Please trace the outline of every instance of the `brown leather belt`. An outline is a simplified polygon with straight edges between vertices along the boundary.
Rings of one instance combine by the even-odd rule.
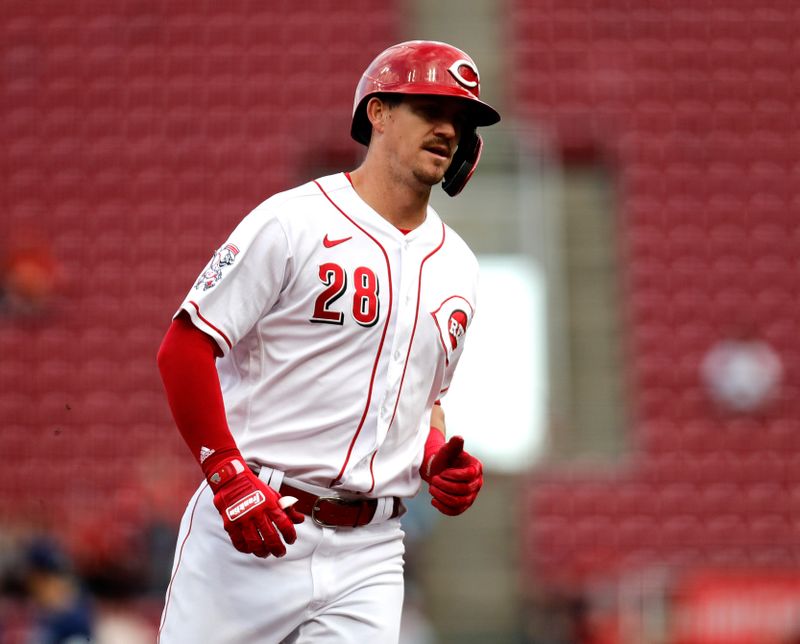
[[[280,489],[281,496],[293,496],[299,500],[293,507],[303,514],[309,516],[314,523],[322,527],[359,527],[368,524],[374,517],[378,503],[378,499],[348,499],[332,496],[318,496],[287,484],[283,483]],[[391,518],[399,516],[403,508],[401,499],[393,496],[393,506]]]

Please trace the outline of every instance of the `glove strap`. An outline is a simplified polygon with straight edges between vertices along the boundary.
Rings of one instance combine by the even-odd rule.
[[[245,465],[237,458],[223,462],[221,465],[208,475],[207,479],[211,488],[215,492],[226,483],[245,471]]]

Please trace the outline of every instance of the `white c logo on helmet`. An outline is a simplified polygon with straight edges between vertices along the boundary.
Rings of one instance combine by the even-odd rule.
[[[479,82],[479,74],[477,69],[473,63],[466,59],[458,59],[448,69],[448,71],[456,80],[460,84],[468,88],[474,88],[478,86]],[[469,80],[462,75],[461,70],[462,67],[466,67],[474,76],[474,80]]]

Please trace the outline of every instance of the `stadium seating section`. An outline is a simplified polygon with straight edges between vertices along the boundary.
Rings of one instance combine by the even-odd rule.
[[[797,519],[800,435],[798,386],[797,299],[800,283],[797,267],[800,152],[797,123],[800,56],[795,37],[800,15],[792,2],[757,3],[740,1],[727,3],[515,0],[512,4],[513,100],[519,116],[544,130],[567,151],[594,148],[616,172],[622,211],[618,213],[627,362],[632,404],[631,455],[618,470],[592,472],[590,467],[543,468],[531,478],[522,550],[528,572],[542,583],[572,587],[651,566],[796,566],[798,562]],[[784,378],[779,399],[758,415],[723,414],[712,404],[699,376],[701,360],[713,343],[731,333],[740,324],[770,342],[783,362]]]
[[[173,313],[213,253],[240,218],[271,193],[313,177],[341,150],[357,159],[358,146],[349,140],[349,113],[356,79],[374,54],[397,39],[398,3],[352,0],[331,13],[327,2],[206,1],[40,2],[8,0],[0,17],[0,151],[1,265],[5,273],[8,250],[34,247],[55,257],[59,283],[37,313],[0,313],[0,453],[4,465],[0,495],[0,525],[45,528],[69,541],[99,517],[127,512],[138,520],[151,514],[177,519],[200,474],[173,426],[155,365],[156,352]]]
[[[155,368],[155,354],[173,311],[229,229],[267,194],[311,177],[329,164],[328,155],[355,154],[347,134],[354,81],[373,53],[397,39],[401,3],[351,0],[322,20],[323,0],[260,2],[250,0],[29,2],[5,0],[0,21],[0,204],[4,251],[36,242],[52,252],[58,267],[58,287],[41,313],[0,317],[1,522],[51,528],[67,538],[86,532],[85,518],[122,510],[137,518],[151,510],[175,518],[199,475],[173,427]],[[800,168],[798,9],[790,0],[699,5],[689,1],[638,3],[620,0],[509,0],[509,98],[515,117],[548,130],[564,150],[601,149],[617,172],[622,210],[618,212],[634,449],[624,467],[608,473],[583,467],[542,469],[530,477],[522,525],[525,570],[538,580],[567,586],[653,564],[796,565],[800,489],[799,276],[797,263]],[[697,374],[704,351],[741,319],[773,344],[786,368],[781,398],[756,417],[725,416],[712,406]]]

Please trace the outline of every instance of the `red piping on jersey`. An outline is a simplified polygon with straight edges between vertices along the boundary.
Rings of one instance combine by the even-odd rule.
[[[358,224],[336,204],[319,183],[315,180],[314,182],[322,193],[328,200],[342,215],[375,243],[381,250],[385,259],[389,281],[389,306],[380,341],[371,374],[365,407],[357,428],[352,438],[343,464],[335,479],[331,481],[329,487],[340,481],[350,460],[355,443],[359,436],[367,417],[372,397],[375,378],[393,307],[393,297],[392,274],[389,259],[386,251],[379,241]],[[349,175],[346,177],[350,180]]]
[[[168,586],[162,620],[159,626],[157,642],[160,641],[161,632],[166,622],[166,618],[170,600],[173,583],[181,564],[183,552],[186,542],[191,534],[194,517],[203,489],[197,495],[190,516],[186,535],[181,544],[178,555],[178,559],[173,573]]]
[[[406,357],[399,387],[391,419],[387,428],[387,435],[391,428],[397,411],[413,343],[419,318],[422,284],[422,274],[426,261],[435,254],[442,248],[445,241],[446,231],[444,223],[442,221],[442,237],[438,246],[425,256],[420,264],[418,283],[417,298],[415,315],[415,319],[410,338]],[[372,469],[374,460],[378,450],[376,449],[372,456],[370,463],[370,470],[373,482],[369,492],[373,491],[375,483]]]
[[[232,344],[230,340],[225,333],[213,324],[202,315],[199,308],[198,304],[193,301],[189,301],[195,308],[198,316],[203,322],[219,334],[224,340],[229,348],[232,348]]]

